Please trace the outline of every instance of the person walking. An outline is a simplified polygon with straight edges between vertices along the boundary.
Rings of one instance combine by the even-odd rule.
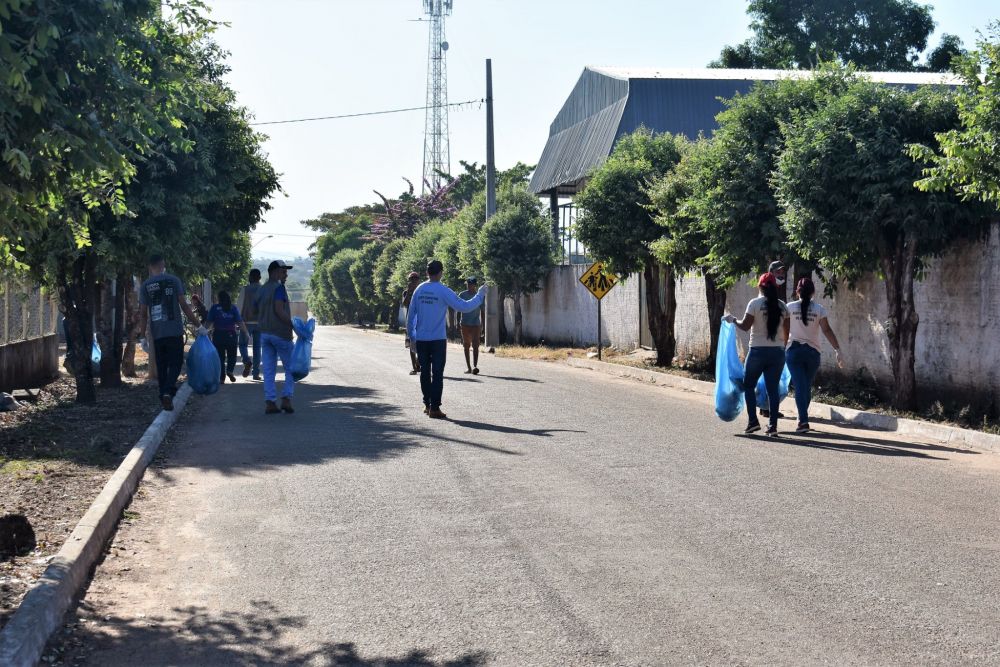
[[[463,300],[452,290],[440,282],[444,265],[436,259],[427,264],[428,280],[420,284],[413,293],[407,313],[406,327],[409,338],[415,344],[420,368],[420,381],[425,413],[431,418],[442,419],[447,416],[440,410],[443,391],[444,370],[446,361],[447,341],[446,319],[449,307],[461,313],[468,313],[481,307],[485,297],[486,285],[481,286],[476,295],[468,300]]]
[[[811,401],[811,387],[821,361],[820,342],[820,334],[821,330],[835,351],[837,366],[843,368],[843,360],[839,342],[829,323],[826,309],[820,304],[814,301],[815,287],[811,278],[803,277],[796,286],[795,291],[798,300],[787,304],[789,316],[784,323],[785,336],[788,342],[786,358],[794,390],[794,396],[798,414],[797,433],[805,433],[809,431],[808,409]]]
[[[150,257],[148,264],[149,276],[139,289],[140,312],[139,338],[144,338],[148,321],[152,334],[160,399],[163,410],[173,411],[173,399],[177,392],[177,382],[184,360],[184,324],[181,318],[181,310],[192,323],[198,323],[197,335],[207,335],[207,330],[200,323],[200,319],[185,298],[183,284],[176,276],[167,273],[165,258],[158,254]]]
[[[770,263],[768,267],[768,272],[774,276],[778,291],[779,299],[784,300],[786,277],[787,279],[787,268],[782,260],[775,260]],[[761,393],[764,405],[760,406],[760,416],[766,418],[770,416],[768,404],[770,404],[766,390]],[[777,415],[779,419],[785,416],[779,411]]]
[[[242,376],[246,378],[252,374],[252,380],[260,380],[261,347],[256,302],[261,286],[261,273],[259,269],[253,268],[249,273],[248,284],[243,287],[239,301],[238,309],[242,316],[246,332],[240,332],[239,344],[242,363]],[[248,353],[248,345],[252,350],[252,358]]]
[[[261,339],[261,351],[265,406],[265,414],[274,414],[282,411],[291,414],[294,410],[291,402],[294,392],[294,379],[290,370],[291,355],[293,347],[292,336],[293,330],[292,326],[289,299],[284,285],[289,270],[293,268],[282,260],[276,260],[271,262],[268,268],[268,280],[260,289],[257,300],[258,323]],[[285,374],[280,409],[277,403],[276,371],[279,358],[285,370]]]
[[[238,341],[238,335],[248,335],[245,324],[242,319],[239,309],[233,305],[231,297],[227,291],[220,291],[218,295],[218,303],[213,305],[207,313],[206,324],[212,331],[212,341],[219,355],[221,368],[220,384],[224,384],[226,377],[232,382],[237,381],[234,374]]]
[[[420,283],[420,275],[415,271],[411,271],[407,277],[407,286],[402,295],[401,304],[408,314],[413,293]],[[411,362],[411,368],[410,375],[417,375],[421,370],[414,344],[407,333],[405,333],[404,345],[408,349]],[[405,330],[405,317],[403,323]]]
[[[758,280],[759,296],[749,301],[742,320],[736,320],[735,316],[727,313],[723,318],[745,331],[750,331],[749,349],[744,366],[744,391],[749,422],[745,434],[753,433],[761,429],[758,418],[755,392],[758,379],[763,375],[769,403],[769,425],[765,433],[771,436],[777,435],[779,392],[779,380],[785,364],[785,339],[783,323],[788,318],[788,308],[778,297],[776,280],[773,274],[769,272],[761,275]]]
[[[467,366],[466,374],[479,374],[478,363],[482,322],[482,307],[466,313],[459,312],[458,316],[465,359]],[[463,300],[468,301],[476,295],[477,277],[468,277],[466,281],[466,289],[457,296]],[[472,350],[472,359],[470,364],[470,346]]]

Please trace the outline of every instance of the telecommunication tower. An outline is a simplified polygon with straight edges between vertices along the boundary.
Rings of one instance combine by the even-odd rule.
[[[450,173],[450,160],[446,55],[449,45],[445,38],[445,17],[451,15],[454,0],[423,0],[423,6],[430,23],[429,27],[427,79],[422,193],[426,190],[428,183],[434,191],[442,184],[439,172]]]

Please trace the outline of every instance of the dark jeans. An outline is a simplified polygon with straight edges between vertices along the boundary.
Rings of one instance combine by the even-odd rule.
[[[226,374],[232,374],[236,364],[237,356],[238,337],[236,331],[221,331],[215,330],[212,335],[212,340],[220,358],[222,373],[219,379]]]
[[[174,396],[177,392],[177,380],[180,374],[184,359],[184,344],[182,336],[158,338],[154,340],[154,349],[157,371],[159,392],[160,396]]]
[[[808,424],[808,410],[811,400],[811,386],[820,365],[821,353],[809,345],[797,342],[793,342],[787,350],[787,363],[795,392],[795,398],[798,414],[798,423],[803,424]]]
[[[252,374],[255,379],[260,375],[261,347],[261,335],[257,324],[250,324],[246,326],[249,330],[252,338]],[[248,345],[250,342],[246,334],[241,331],[239,338],[240,351],[243,365],[246,366],[251,363],[251,358],[248,352]]]
[[[443,339],[431,341],[415,341],[418,360],[420,365],[420,381],[424,405],[432,409],[438,409],[441,404],[443,389],[444,370],[446,361],[447,341]]]
[[[755,393],[758,380],[763,373],[767,393],[770,413],[769,422],[772,427],[776,427],[778,420],[778,408],[780,400],[779,391],[779,380],[785,364],[785,350],[781,347],[751,347],[746,359],[744,377],[745,399],[749,417],[749,424],[758,424],[756,397]]]

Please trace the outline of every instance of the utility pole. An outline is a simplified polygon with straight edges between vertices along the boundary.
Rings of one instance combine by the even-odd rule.
[[[486,181],[487,197],[486,218],[487,222],[496,212],[496,179],[494,145],[494,127],[491,59],[486,59]],[[504,317],[497,287],[493,284],[487,290],[485,345],[488,351],[499,345],[500,317]]]

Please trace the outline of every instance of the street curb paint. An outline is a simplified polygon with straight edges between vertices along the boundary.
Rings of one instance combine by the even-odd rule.
[[[815,402],[810,405],[810,417],[871,429],[934,439],[950,446],[971,448],[1000,454],[1000,436],[958,427],[835,406]],[[714,393],[714,383],[612,363],[572,358],[568,358],[561,363],[574,367],[592,370],[619,377],[633,379],[710,396]]]
[[[13,616],[0,633],[0,665],[7,667],[32,667],[38,662],[51,635],[60,625],[64,616],[87,579],[144,473],[170,428],[178,419],[192,393],[191,387],[185,383],[175,396],[173,412],[161,411],[124,459],[34,586],[27,593]]]

